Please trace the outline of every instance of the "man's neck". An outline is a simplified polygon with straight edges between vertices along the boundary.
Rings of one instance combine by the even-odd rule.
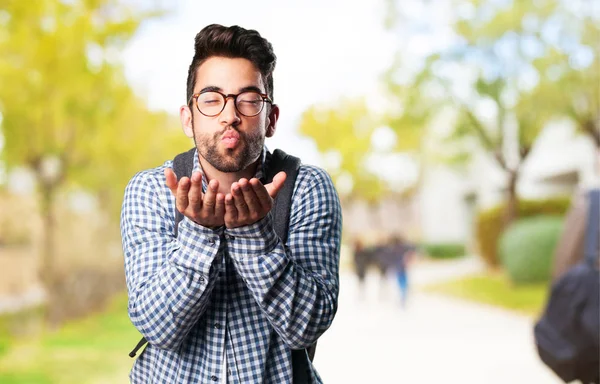
[[[219,188],[218,192],[222,193],[225,195],[231,192],[231,185],[235,182],[239,181],[241,178],[245,178],[249,180],[255,176],[257,167],[260,163],[260,157],[253,163],[244,169],[238,172],[222,172],[216,169],[201,156],[199,154],[199,159],[202,170],[208,184],[212,179],[216,179],[219,183]]]

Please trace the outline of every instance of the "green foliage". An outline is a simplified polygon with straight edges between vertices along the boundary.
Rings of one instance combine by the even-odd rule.
[[[600,128],[598,124],[600,116],[600,55],[598,49],[598,37],[600,33],[600,12],[593,2],[585,0],[542,0],[534,2],[520,2],[496,3],[467,0],[460,3],[474,5],[474,16],[469,19],[462,19],[456,25],[456,29],[469,46],[481,48],[483,53],[500,63],[504,61],[508,69],[514,64],[512,77],[516,79],[526,71],[538,77],[538,82],[531,92],[520,92],[528,99],[516,106],[517,114],[521,114],[519,121],[526,121],[522,134],[522,139],[531,140],[531,131],[536,120],[545,121],[557,117],[566,117],[574,121],[581,131],[592,136],[600,147]],[[494,52],[494,48],[513,42],[510,58]],[[547,34],[548,27],[560,32],[555,35]]]
[[[50,300],[61,301],[52,291],[56,284],[60,260],[55,234],[60,229],[56,226],[57,196],[73,191],[86,192],[95,197],[99,208],[93,223],[103,227],[105,232],[118,232],[119,211],[126,182],[139,170],[157,165],[191,146],[189,139],[179,132],[177,119],[164,113],[151,112],[127,83],[119,58],[120,52],[139,27],[140,23],[158,14],[152,8],[145,12],[141,3],[112,0],[64,1],[59,0],[4,1],[0,5],[0,130],[4,144],[0,156],[0,160],[8,172],[17,167],[26,167],[35,177],[39,210],[42,224],[38,262],[39,275]]]
[[[424,244],[420,246],[429,257],[436,259],[452,259],[461,257],[465,256],[466,251],[464,244],[452,243],[437,243],[435,244],[431,243],[429,244]]]
[[[516,221],[505,231],[501,237],[498,250],[503,264],[511,280],[516,284],[522,284],[544,282],[550,280],[555,248],[563,228],[563,221],[561,217],[553,216],[537,216]]]
[[[475,225],[476,241],[479,255],[483,258],[487,265],[494,267],[500,265],[497,251],[499,238],[503,232],[505,205],[503,204],[479,212],[475,220]],[[568,209],[570,204],[570,198],[553,198],[544,200],[523,200],[519,201],[518,212],[520,218],[525,218],[538,215],[564,215]]]
[[[312,138],[315,142],[320,153],[325,154],[332,154],[340,159],[340,163],[336,167],[326,167],[334,182],[339,186],[340,179],[350,176],[352,180],[352,189],[348,195],[375,202],[387,189],[386,183],[364,166],[368,157],[373,152],[371,145],[371,137],[380,122],[369,112],[364,100],[342,100],[335,106],[312,106],[303,113],[299,128],[299,132]]]
[[[600,10],[593,1],[581,0],[502,1],[452,0],[450,10],[455,13],[447,17],[448,25],[440,25],[427,16],[433,1],[418,2],[407,8],[400,0],[386,0],[387,13],[384,21],[387,28],[397,34],[402,43],[416,31],[433,40],[440,35],[427,30],[439,31],[449,27],[455,36],[421,58],[408,57],[401,46],[397,48],[398,56],[385,80],[392,96],[401,95],[400,100],[412,100],[418,105],[429,108],[431,112],[426,120],[452,126],[443,143],[435,148],[434,157],[451,165],[464,165],[472,160],[472,154],[484,152],[491,158],[509,175],[507,201],[515,201],[517,183],[521,167],[542,130],[553,120],[568,118],[583,132],[589,135],[600,149],[600,52],[597,47],[600,34]],[[417,74],[407,81],[405,74],[416,68]],[[393,106],[403,112],[405,103],[395,102]],[[445,111],[450,107],[454,112],[448,119]],[[507,132],[515,132],[516,143],[512,142],[514,136]],[[487,254],[495,254],[495,247],[492,248]],[[427,124],[415,125],[422,130]],[[416,96],[405,96],[411,92]]]
[[[116,214],[126,182],[136,172],[143,168],[157,165],[165,159],[190,146],[189,139],[179,132],[177,119],[162,113],[150,112],[126,82],[121,64],[116,58],[119,51],[134,34],[141,22],[156,15],[156,11],[138,11],[123,2],[104,0],[67,2],[56,0],[38,0],[35,5],[21,1],[6,1],[0,16],[0,111],[2,115],[1,132],[5,143],[0,158],[10,171],[13,167],[24,166],[34,171],[40,188],[69,187],[87,190],[100,195],[102,207]],[[60,167],[53,183],[49,183],[43,176],[43,163],[49,159],[56,160]]]
[[[485,273],[487,274],[475,275],[466,277],[425,287],[426,291],[452,296],[477,302],[500,307],[519,312],[528,315],[537,317],[543,309],[546,300],[548,289],[547,283],[540,283],[515,286],[505,274],[495,273]]]
[[[9,336],[9,331],[8,320],[5,314],[4,316],[0,316],[0,358],[7,353],[13,339]]]
[[[0,358],[4,355],[8,354],[16,339],[30,336],[40,331],[43,321],[44,306],[35,306],[19,311],[0,314]]]
[[[117,107],[107,96],[125,92],[119,66],[104,57],[109,50],[121,46],[133,34],[140,20],[126,15],[117,5],[98,1],[69,4],[59,1],[39,0],[34,7],[26,2],[10,1],[4,11],[10,16],[4,20],[3,37],[0,41],[0,75],[4,83],[0,91],[0,104],[3,116],[2,130],[6,144],[3,153],[3,158],[8,166],[25,165],[35,168],[41,158],[58,156],[67,164],[83,155],[90,144],[90,133],[109,122]],[[91,48],[97,48],[101,57],[92,62],[87,55]]]

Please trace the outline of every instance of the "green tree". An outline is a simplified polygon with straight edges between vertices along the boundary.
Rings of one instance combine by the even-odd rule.
[[[366,166],[368,156],[372,154],[371,137],[380,122],[369,110],[364,100],[360,99],[351,100],[343,99],[330,106],[315,105],[310,107],[303,113],[299,127],[300,133],[310,137],[315,141],[318,151],[326,156],[338,160],[331,163],[336,163],[327,167],[331,177],[342,193],[342,198],[346,200],[361,199],[374,203],[389,189],[385,182]]]
[[[18,166],[28,167],[35,176],[44,231],[40,270],[40,276],[46,287],[51,287],[55,275],[54,234],[56,194],[64,187],[86,188],[105,197],[106,208],[114,212],[126,181],[141,163],[147,164],[161,154],[158,144],[174,143],[171,132],[165,128],[173,124],[171,118],[163,114],[151,114],[126,83],[121,65],[118,60],[118,52],[132,36],[142,21],[157,14],[153,11],[139,12],[129,6],[110,0],[61,1],[53,0],[20,1],[16,0],[0,0],[0,112],[3,118],[0,126],[4,142],[1,158],[8,170]]]
[[[600,116],[598,43],[600,19],[598,8],[588,1],[542,0],[532,2],[522,1],[450,0],[444,3],[451,12],[447,20],[453,37],[451,44],[435,49],[423,58],[419,77],[424,79],[412,90],[417,93],[426,93],[432,89],[438,90],[438,100],[455,108],[453,131],[448,137],[455,150],[453,159],[470,160],[473,148],[478,148],[490,154],[507,174],[505,224],[509,223],[517,217],[517,196],[516,189],[521,167],[540,132],[551,120],[566,117],[571,118],[585,134],[589,134],[598,146]],[[390,0],[386,26],[400,34],[423,29],[423,18],[412,24],[398,1]],[[431,1],[420,2],[424,10],[433,5]]]

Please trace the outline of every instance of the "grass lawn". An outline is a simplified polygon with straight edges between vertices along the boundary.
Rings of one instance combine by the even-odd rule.
[[[459,279],[437,284],[430,285],[423,288],[425,292],[437,293],[497,306],[516,311],[520,313],[532,316],[538,316],[544,307],[548,292],[548,284],[544,283],[521,286],[514,286],[503,273],[495,272],[474,275]]]
[[[30,340],[18,340],[11,344],[7,352],[0,357],[0,383],[4,384],[25,383],[29,384],[64,383],[128,383],[128,373],[133,361],[128,355],[139,339],[139,334],[130,322],[127,315],[127,296],[123,294],[115,298],[103,312],[68,324],[56,331],[46,333]]]

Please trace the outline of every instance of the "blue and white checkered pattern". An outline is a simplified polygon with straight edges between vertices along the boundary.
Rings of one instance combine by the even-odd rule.
[[[172,161],[167,161],[163,166],[140,172],[133,177],[126,188],[121,217],[121,228],[129,302],[129,315],[132,322],[150,343],[135,362],[130,375],[131,383],[218,383],[226,373],[228,383],[292,383],[291,349],[307,348],[330,326],[336,313],[339,287],[338,271],[342,220],[339,199],[328,174],[318,167],[302,165],[296,181],[292,202],[288,242],[286,248],[275,234],[271,214],[253,225],[232,229],[221,228],[213,230],[198,225],[186,218],[179,224],[178,237],[174,236],[175,200],[165,183],[163,172],[166,167],[172,167]],[[222,372],[222,353],[225,344],[228,372]],[[321,383],[321,379],[313,368],[313,382]],[[198,160],[195,155],[194,170],[201,171]]]

